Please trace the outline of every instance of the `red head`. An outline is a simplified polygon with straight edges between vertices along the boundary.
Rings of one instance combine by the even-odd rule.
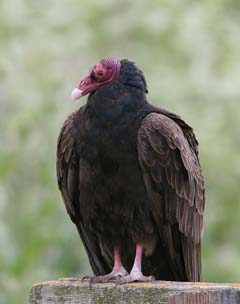
[[[118,79],[120,72],[121,64],[119,60],[109,58],[111,59],[104,59],[102,60],[98,63],[91,69],[90,74],[83,78],[72,92],[72,99],[76,100],[85,95],[91,92],[96,90],[100,87],[117,79]]]

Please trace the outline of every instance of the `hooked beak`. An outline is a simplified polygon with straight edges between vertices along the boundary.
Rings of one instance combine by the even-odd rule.
[[[76,87],[77,88],[74,88],[71,94],[71,98],[74,100],[76,100],[80,98],[82,96],[83,90],[80,89]]]
[[[85,77],[79,82],[79,83],[73,90],[71,94],[72,99],[75,100],[76,100],[92,91],[93,86],[92,83],[90,76],[89,75]]]

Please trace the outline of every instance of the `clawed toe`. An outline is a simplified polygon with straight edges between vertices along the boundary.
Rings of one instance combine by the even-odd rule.
[[[112,276],[109,280],[109,282],[115,282],[124,276],[118,275],[114,275],[116,276]]]
[[[85,276],[80,280],[82,281],[89,282],[94,281],[92,280],[96,277],[90,276]]]
[[[154,276],[146,276],[142,275],[140,276],[136,276],[131,274],[123,277],[121,277],[115,280],[115,283],[120,285],[122,284],[136,282],[151,282],[155,280]]]
[[[91,276],[87,276],[83,277],[81,281],[85,282],[89,282],[90,284],[95,283],[104,283],[109,281],[109,277],[107,275],[105,276],[99,276],[95,277]]]
[[[133,267],[130,273],[130,275],[128,272],[121,263],[119,249],[118,247],[114,247],[114,266],[112,272],[105,275],[96,276],[96,277],[86,276],[81,280],[83,281],[87,281],[90,285],[93,283],[103,283],[112,282],[118,284],[130,283],[135,282],[150,282],[155,280],[156,279],[152,276],[147,276],[143,275],[141,268],[141,262],[143,250],[143,246],[139,244],[136,247],[136,253]]]
[[[81,281],[85,282],[89,282],[91,286],[92,283],[102,283],[113,282],[117,282],[119,279],[124,277],[123,275],[119,274],[113,275],[110,274],[106,275],[94,277],[92,276],[86,276],[81,279]]]

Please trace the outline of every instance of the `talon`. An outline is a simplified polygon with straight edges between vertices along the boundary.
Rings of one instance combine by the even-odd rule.
[[[121,262],[118,246],[114,248],[114,265],[113,269],[111,273],[105,275],[101,275],[96,277],[86,276],[82,278],[82,281],[86,281],[90,283],[90,288],[93,283],[104,283],[111,282],[116,283],[116,285],[127,283],[138,282],[150,282],[155,280],[156,279],[152,276],[144,276],[141,270],[141,264],[143,249],[142,245],[137,245],[136,248],[136,254],[133,267],[130,273],[130,275],[127,271],[123,266]]]
[[[114,281],[118,284],[130,283],[135,282],[149,282],[154,280],[156,279],[152,276],[144,276],[141,270],[141,263],[143,250],[143,246],[138,244],[137,243],[136,249],[136,253],[133,267],[130,273],[130,274],[120,278],[121,279]]]
[[[108,274],[104,275],[100,275],[95,277],[87,276],[83,277],[82,280],[82,281],[86,281],[90,283],[90,287],[92,283],[100,283],[113,282],[120,277],[122,277],[128,275],[128,273],[121,263],[120,252],[119,254],[119,249],[118,247],[114,247],[114,266],[112,272]]]
[[[116,276],[112,276],[109,280],[109,282],[114,282],[120,278],[124,276],[118,275],[114,275]]]
[[[94,277],[90,276],[85,276],[80,280],[83,281],[90,281],[94,279]]]
[[[136,276],[132,274],[129,275],[124,277],[119,278],[119,280],[116,280],[115,283],[119,285],[127,283],[138,282],[150,282],[155,280],[156,279],[152,276],[145,276],[142,274],[138,274],[138,276]]]
[[[109,278],[109,282],[114,282],[117,278],[117,276],[113,276]]]

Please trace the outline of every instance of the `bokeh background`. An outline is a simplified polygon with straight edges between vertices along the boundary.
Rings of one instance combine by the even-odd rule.
[[[27,303],[28,295],[32,283],[61,277],[82,276],[90,273],[88,262],[76,230],[66,213],[56,185],[55,170],[55,154],[57,137],[62,124],[67,115],[86,102],[86,97],[76,102],[70,101],[70,92],[77,82],[96,62],[105,57],[127,58],[135,61],[144,72],[149,86],[148,100],[152,103],[179,114],[193,126],[200,143],[201,161],[206,179],[206,199],[205,232],[203,242],[203,269],[205,281],[220,282],[240,282],[240,184],[240,108],[240,4],[239,0],[219,0],[191,1],[165,0],[157,1],[71,0],[53,1],[12,0],[0,2],[0,303]]]

